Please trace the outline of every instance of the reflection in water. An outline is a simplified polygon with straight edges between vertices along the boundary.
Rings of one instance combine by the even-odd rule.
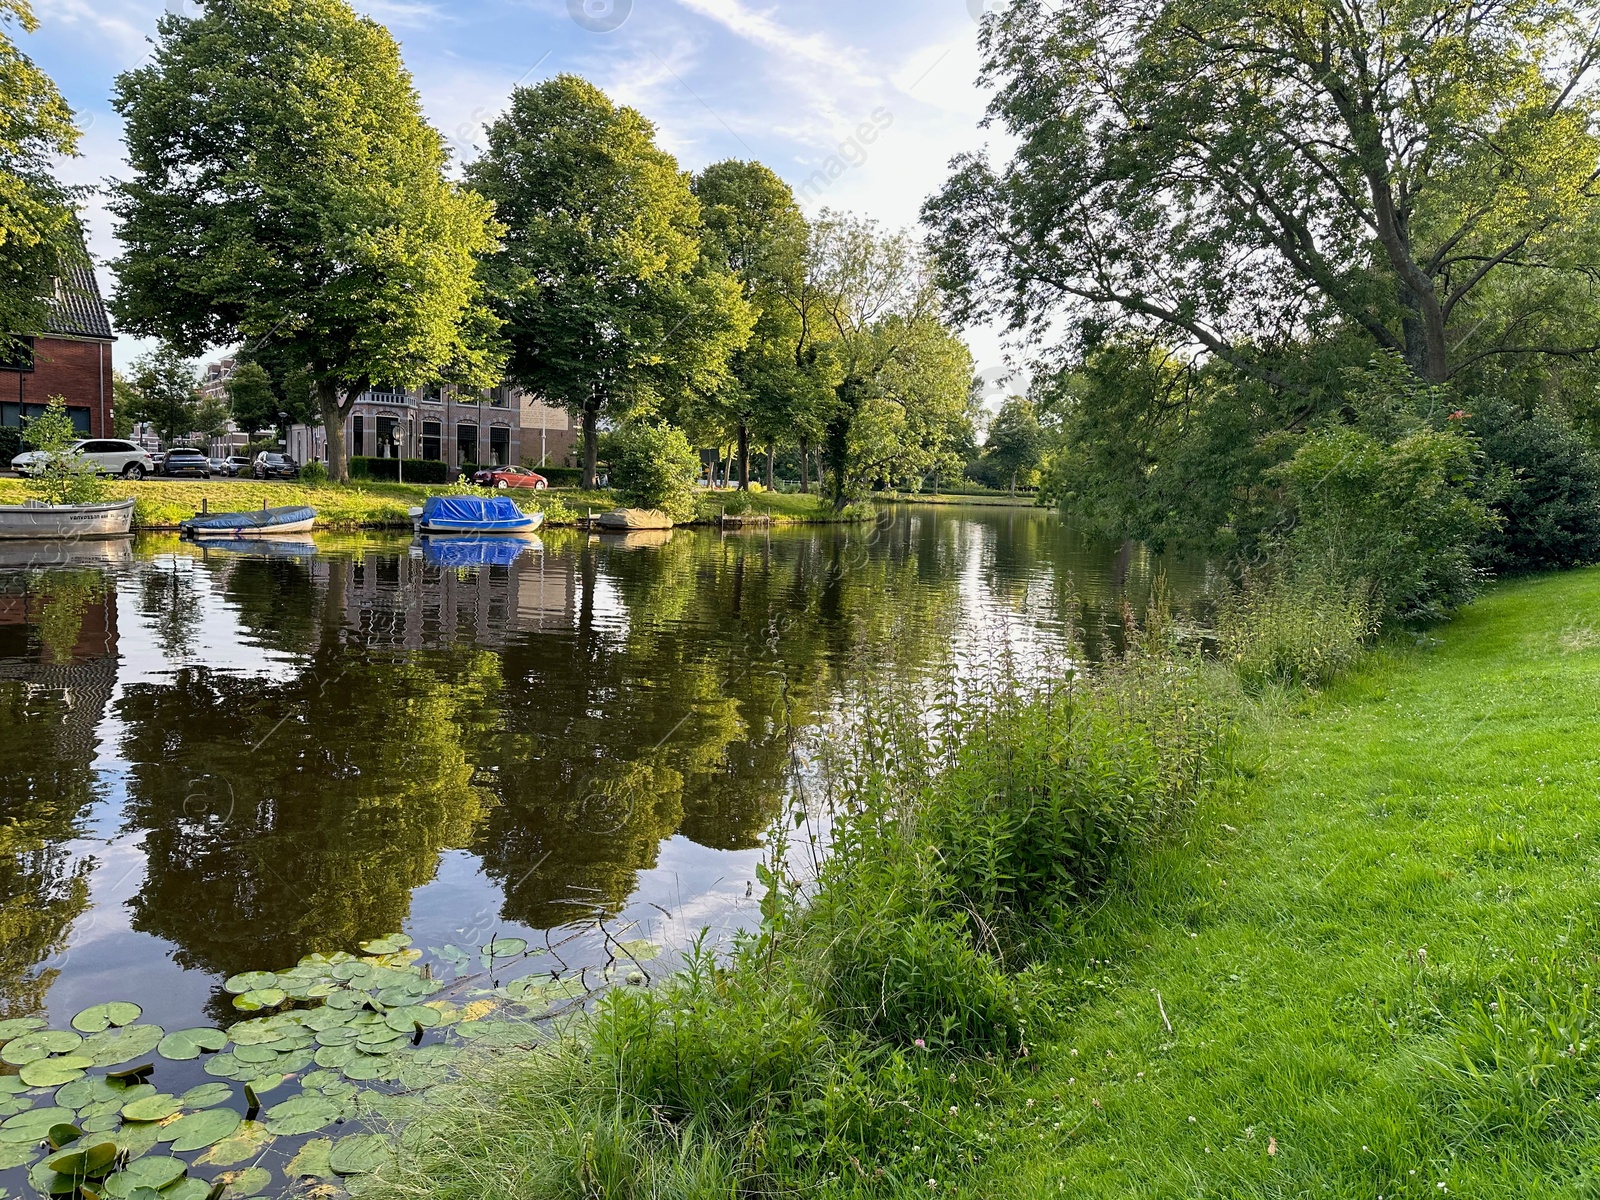
[[[101,938],[158,937],[173,961],[141,961],[142,978],[117,985],[135,998],[176,969],[222,974],[282,964],[406,927],[439,943],[469,924],[534,933],[570,923],[677,910],[687,923],[744,890],[757,850],[791,795],[795,735],[833,718],[847,684],[866,673],[943,680],[1001,646],[1058,645],[1067,629],[1080,629],[1091,653],[1116,641],[1122,603],[1140,604],[1162,565],[1139,549],[1088,545],[1048,514],[1024,510],[918,509],[867,527],[680,534],[651,542],[556,533],[516,554],[388,540],[324,540],[315,548],[192,548],[169,539],[140,542],[138,562],[45,570],[0,568],[0,805],[0,1006],[7,1015],[39,1008],[88,905],[93,864],[69,850],[87,824],[109,835],[108,850],[136,863],[124,896],[131,929]]]

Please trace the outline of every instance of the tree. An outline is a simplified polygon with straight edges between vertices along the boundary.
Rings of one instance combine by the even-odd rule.
[[[0,361],[6,357],[16,335],[36,333],[45,327],[56,278],[64,276],[65,257],[79,253],[75,206],[76,192],[60,184],[51,171],[54,158],[76,154],[79,135],[71,109],[52,81],[12,40],[13,27],[30,34],[38,27],[29,0],[0,0]]]
[[[694,483],[700,472],[700,458],[682,431],[674,427],[640,422],[624,426],[608,438],[608,458],[614,483],[624,503],[636,507],[659,510],[676,522],[689,522],[695,515]]]
[[[98,468],[92,461],[70,451],[81,438],[66,410],[64,398],[57,396],[51,398],[45,412],[31,419],[24,430],[24,440],[29,449],[40,453],[42,460],[29,473],[27,488],[36,498],[49,505],[84,505],[102,503],[107,499],[107,490]]]
[[[208,0],[204,16],[163,16],[152,62],[117,78],[114,105],[124,118],[132,179],[112,184],[112,207],[123,246],[113,307],[123,325],[199,354],[206,346],[241,341],[250,349],[271,344],[284,360],[308,374],[327,435],[330,474],[345,479],[344,422],[352,404],[374,382],[451,382],[484,387],[501,381],[494,321],[483,305],[476,258],[497,244],[490,204],[444,179],[449,154],[441,136],[424,122],[418,97],[389,32],[337,0]]]
[[[812,268],[819,309],[831,335],[826,345],[836,382],[824,416],[825,438],[832,471],[835,509],[842,509],[853,491],[890,472],[891,464],[909,453],[900,473],[925,473],[931,436],[942,446],[948,437],[950,412],[964,412],[973,369],[970,353],[938,318],[942,298],[919,246],[906,234],[884,234],[874,222],[825,211],[813,227]]]
[[[750,445],[752,432],[769,444],[790,438],[822,404],[829,387],[818,358],[818,338],[825,335],[808,283],[809,227],[788,186],[763,164],[731,160],[711,165],[694,180],[694,192],[703,207],[705,253],[737,280],[756,317],[749,343],[732,355],[728,383],[711,398],[714,410],[736,434],[740,488],[750,486]]]
[[[598,428],[602,417],[620,421],[693,396],[709,397],[727,383],[729,355],[748,341],[753,317],[736,281],[701,254],[701,210],[675,160],[654,145],[654,126],[632,108],[616,107],[599,89],[572,75],[515,90],[508,112],[488,128],[488,150],[468,171],[469,184],[492,203],[508,229],[503,246],[485,265],[510,346],[509,373],[516,383],[551,402],[564,405],[582,422],[584,486],[594,487]]]
[[[986,78],[998,88],[989,115],[1019,141],[1014,159],[998,171],[981,156],[958,158],[951,181],[925,208],[940,262],[964,318],[1003,315],[1018,330],[1044,331],[1063,318],[1096,341],[1106,328],[1137,329],[1216,357],[1280,386],[1307,387],[1279,370],[1274,353],[1305,337],[1359,330],[1366,349],[1401,354],[1417,376],[1436,383],[1500,357],[1584,357],[1600,349],[1594,330],[1600,256],[1597,159],[1595,6],[1530,0],[1133,0],[1116,4],[1019,0],[985,22]]]
[[[1021,396],[1011,396],[1004,401],[991,426],[979,467],[982,477],[992,486],[1007,484],[1013,497],[1020,477],[1026,483],[1038,471],[1046,446],[1046,439],[1032,403]]]
[[[201,398],[194,364],[172,346],[166,346],[150,352],[134,362],[128,388],[119,400],[119,407],[125,406],[125,414],[135,421],[149,423],[166,444],[199,430],[198,418]]]

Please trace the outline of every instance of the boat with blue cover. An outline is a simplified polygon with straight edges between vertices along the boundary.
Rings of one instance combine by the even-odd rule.
[[[272,508],[264,507],[258,511],[223,513],[202,513],[179,524],[183,535],[197,539],[228,539],[270,537],[307,533],[312,530],[317,515],[314,509],[303,505]]]
[[[419,558],[428,565],[450,569],[464,569],[490,566],[509,567],[526,551],[543,549],[538,538],[472,537],[454,537],[424,536],[412,547],[412,558]]]
[[[418,533],[424,535],[445,535],[453,537],[504,536],[521,536],[534,533],[543,525],[544,513],[524,513],[509,497],[495,496],[482,497],[450,495],[431,497],[423,507],[410,510]]]

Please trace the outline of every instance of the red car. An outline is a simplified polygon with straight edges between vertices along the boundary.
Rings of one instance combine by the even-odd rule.
[[[518,467],[499,467],[477,472],[474,476],[474,483],[480,486],[502,489],[524,489],[545,490],[550,485],[544,477],[530,470]]]

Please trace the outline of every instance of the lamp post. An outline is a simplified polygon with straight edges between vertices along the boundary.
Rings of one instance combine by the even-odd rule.
[[[402,449],[403,435],[401,426],[397,421],[392,432],[392,439],[396,453],[398,482],[403,483],[403,458]]]

